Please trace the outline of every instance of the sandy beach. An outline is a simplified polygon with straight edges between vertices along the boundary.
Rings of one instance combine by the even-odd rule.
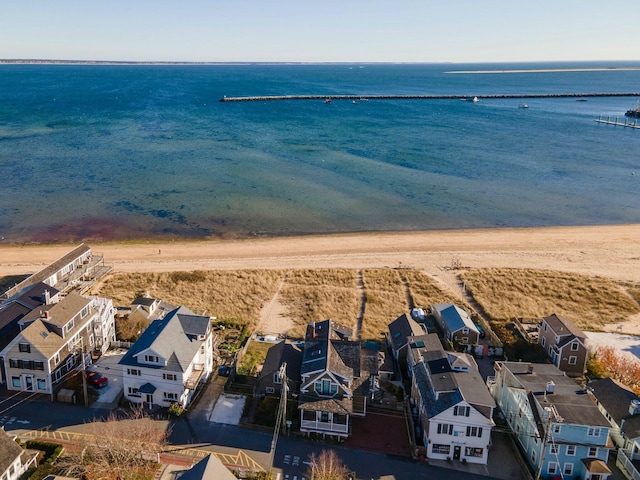
[[[549,269],[604,276],[617,280],[640,282],[640,224],[630,225],[509,229],[490,229],[327,235],[226,240],[121,243],[89,243],[95,253],[104,255],[105,263],[113,265],[116,272],[151,272],[208,269],[283,269],[340,267],[349,268],[410,266],[436,275],[454,264],[466,267],[501,267]],[[0,245],[0,276],[33,273],[68,252],[75,244],[49,245]]]

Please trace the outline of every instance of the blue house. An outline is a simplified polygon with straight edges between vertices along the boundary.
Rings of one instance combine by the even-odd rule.
[[[533,472],[540,478],[548,479],[565,478],[591,480],[605,480],[612,474],[607,464],[613,443],[610,437],[610,424],[583,388],[553,365],[518,362],[495,362],[495,377],[488,377],[487,384],[497,404],[515,435]]]
[[[468,345],[474,345],[478,343],[480,333],[478,329],[467,313],[461,308],[452,304],[435,304],[431,306],[431,310],[446,339],[450,341],[455,341],[461,344]]]

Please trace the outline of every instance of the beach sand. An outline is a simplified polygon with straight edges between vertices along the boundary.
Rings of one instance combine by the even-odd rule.
[[[113,266],[115,272],[149,272],[202,270],[335,268],[407,267],[422,270],[456,293],[460,286],[451,266],[480,268],[499,267],[545,269],[608,277],[617,281],[640,282],[640,224],[629,225],[508,229],[488,229],[324,235],[226,240],[108,243],[90,243],[94,253],[104,256],[105,263]],[[33,273],[64,255],[76,245],[70,244],[50,245],[0,245],[0,276]],[[264,317],[286,322],[277,299],[265,306]],[[612,332],[621,327],[626,333],[640,333],[640,318],[632,318],[624,324],[611,325]]]

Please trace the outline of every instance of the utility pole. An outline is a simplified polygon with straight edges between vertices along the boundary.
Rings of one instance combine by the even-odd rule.
[[[280,401],[278,408],[276,421],[270,453],[270,460],[269,464],[271,469],[273,466],[273,459],[275,454],[275,450],[277,446],[277,441],[280,428],[286,426],[286,414],[287,392],[288,388],[286,374],[286,361],[281,366],[279,372],[279,377],[283,386]]]
[[[82,372],[81,372],[83,384],[84,405],[86,409],[89,405],[88,392],[86,375],[85,354],[84,342],[81,351]]]

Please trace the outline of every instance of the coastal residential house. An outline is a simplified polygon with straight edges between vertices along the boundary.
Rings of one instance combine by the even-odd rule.
[[[466,344],[473,345],[478,343],[480,333],[466,311],[456,305],[450,304],[435,304],[431,306],[431,311],[442,331],[444,336],[447,340],[461,344]]]
[[[520,445],[531,468],[542,478],[578,478],[586,480],[605,480],[612,474],[607,464],[613,443],[609,434],[611,425],[586,392],[574,381],[554,365],[501,361],[494,364],[495,376],[486,379],[490,390]]]
[[[47,305],[59,302],[59,294],[58,290],[42,282],[39,282],[27,288],[24,292],[13,299],[4,303],[0,309],[0,351],[19,333],[19,328],[18,321],[34,309],[42,305]]]
[[[629,388],[610,378],[590,380],[587,385],[587,390],[593,398],[596,405],[611,425],[610,435],[618,450],[617,465],[624,470],[629,478],[640,478],[640,472],[636,469],[640,458],[640,398]]]
[[[0,300],[8,300],[22,294],[29,288],[37,283],[42,282],[61,291],[63,290],[62,285],[71,278],[76,270],[81,269],[85,265],[89,263],[92,256],[91,248],[85,244],[81,244],[73,250],[46,267],[30,276],[5,292],[0,296]]]
[[[400,369],[406,372],[407,364],[408,338],[414,336],[421,335],[426,333],[425,329],[412,318],[405,313],[389,324],[386,338],[388,346],[392,353]]]
[[[570,319],[560,317],[554,313],[551,316],[543,318],[539,328],[538,344],[546,351],[551,362],[561,370],[572,376],[580,376],[585,372],[588,355],[588,350],[586,346],[586,335]]]
[[[164,318],[153,321],[119,362],[123,372],[124,395],[127,400],[147,407],[160,406],[168,406],[175,401],[185,407],[189,404],[199,384],[205,382],[211,374],[213,367],[213,336],[210,317],[195,314],[185,307],[181,306],[168,313]]]
[[[301,367],[301,384],[298,408],[301,416],[301,431],[307,434],[320,434],[340,439],[350,436],[352,416],[365,416],[368,402],[373,399],[379,390],[378,379],[378,349],[369,348],[367,343],[351,340],[352,330],[329,319],[321,322],[312,322],[307,327]]]
[[[284,340],[271,347],[268,351],[256,384],[255,390],[256,396],[280,395],[282,391],[283,380],[280,374],[281,365],[286,362],[286,375],[289,393],[299,393],[300,370],[302,359],[302,350],[298,345],[286,340]]]
[[[480,374],[476,363],[472,356],[463,353],[445,352],[437,334],[409,337],[409,363],[412,369],[411,402],[418,409],[417,431],[426,450],[426,458],[459,461],[480,464],[487,464],[492,430],[494,423],[492,417],[496,405]]]
[[[90,361],[90,354],[96,347],[96,329],[102,329],[102,321],[113,322],[113,309],[107,307],[101,316],[95,306],[95,301],[72,292],[57,303],[39,306],[19,320],[20,332],[0,353],[0,358],[4,366],[8,390],[54,394],[65,378],[81,366],[83,353],[86,357],[86,361]],[[110,300],[104,300],[104,304],[109,305]],[[108,344],[101,347],[107,348]]]
[[[37,466],[37,452],[25,450],[15,441],[15,437],[10,435],[0,426],[0,480],[17,480],[29,469]]]

